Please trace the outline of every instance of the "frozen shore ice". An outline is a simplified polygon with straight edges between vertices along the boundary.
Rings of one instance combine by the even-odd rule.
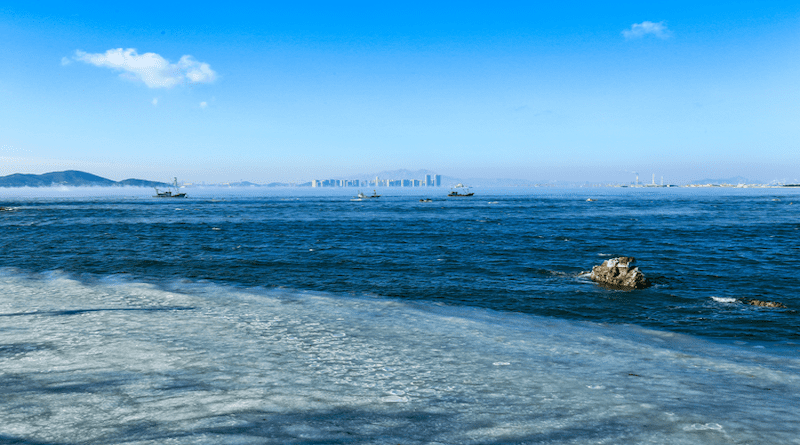
[[[112,280],[84,283],[65,276],[27,277],[7,271],[0,274],[0,442],[109,444],[204,443],[671,443],[800,443],[800,417],[794,405],[800,394],[800,360],[796,354],[772,354],[744,346],[722,345],[678,334],[641,329],[633,326],[608,326],[483,310],[279,290],[244,290],[199,283],[163,286]]]

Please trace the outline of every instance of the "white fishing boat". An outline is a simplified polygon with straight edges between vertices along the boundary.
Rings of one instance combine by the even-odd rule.
[[[173,184],[168,190],[164,192],[160,192],[158,188],[155,188],[156,194],[152,197],[161,198],[185,198],[187,193],[180,193],[179,188],[176,177],[175,176]],[[173,186],[176,189],[174,194],[172,190]]]
[[[469,187],[460,183],[455,185],[452,190],[448,193],[447,197],[470,197],[474,195],[474,193],[470,191]]]
[[[356,197],[352,198],[351,201],[362,201],[360,200],[379,198],[381,195],[376,194],[376,190],[374,190],[372,195],[366,195],[359,191]]]

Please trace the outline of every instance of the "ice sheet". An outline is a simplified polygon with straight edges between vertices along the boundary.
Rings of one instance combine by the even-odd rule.
[[[113,278],[86,283],[55,273],[47,277],[28,277],[6,270],[0,278],[0,442],[109,444],[270,443],[470,444],[503,443],[704,443],[800,443],[800,416],[795,406],[800,397],[800,360],[794,352],[775,354],[745,345],[721,345],[673,333],[653,331],[630,326],[608,326],[465,308],[406,303],[387,299],[306,293],[286,290],[241,290],[205,283],[143,284]]]

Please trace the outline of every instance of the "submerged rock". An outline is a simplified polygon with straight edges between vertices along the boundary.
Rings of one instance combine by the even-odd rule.
[[[754,299],[749,299],[751,300],[743,299],[743,303],[761,307],[774,308],[788,308],[783,303],[772,301],[765,301]]]
[[[604,261],[602,265],[594,266],[590,275],[590,279],[603,285],[624,289],[640,289],[648,287],[652,285],[638,268],[634,266],[635,258],[631,257],[618,257]]]

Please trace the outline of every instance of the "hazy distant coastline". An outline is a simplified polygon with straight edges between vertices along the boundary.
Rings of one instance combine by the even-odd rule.
[[[798,186],[790,182],[773,181],[768,183],[739,176],[729,178],[703,179],[677,184],[651,182],[647,183],[636,180],[629,183],[611,182],[544,181],[540,182],[518,179],[492,178],[459,178],[441,175],[440,187],[449,187],[460,183],[474,187],[658,187],[775,187]],[[317,179],[299,182],[281,182],[257,183],[246,181],[214,183],[179,183],[181,187],[317,187],[323,188],[352,187],[401,187],[409,179],[423,179],[436,173],[426,170],[411,171],[402,169],[371,174],[354,175],[346,177],[334,177],[323,180]],[[120,181],[116,181],[82,171],[69,170],[58,172],[51,172],[38,175],[17,173],[0,177],[0,188],[20,188],[27,187],[36,188],[65,186],[70,187],[158,187],[165,188],[172,185],[164,182],[131,178]]]

